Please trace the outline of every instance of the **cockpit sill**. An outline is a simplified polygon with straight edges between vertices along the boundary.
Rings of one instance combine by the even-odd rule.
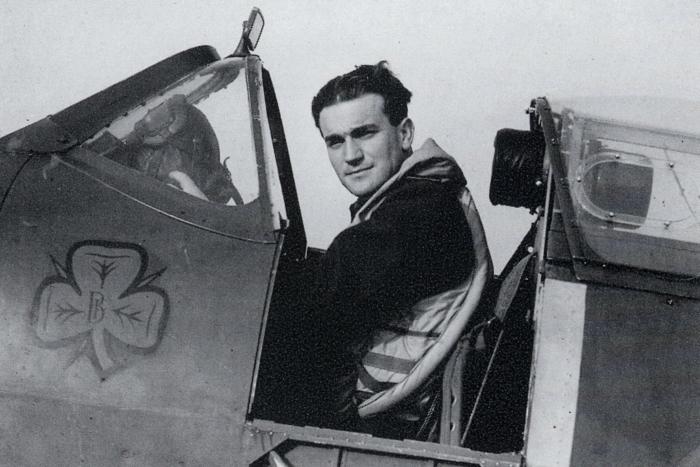
[[[396,440],[380,438],[367,434],[306,426],[305,427],[283,424],[261,419],[253,419],[245,424],[241,434],[247,464],[259,465],[255,462],[265,459],[271,451],[287,453],[296,449],[317,449],[316,455],[321,456],[325,453],[334,462],[347,451],[362,450],[365,454],[374,455],[380,458],[384,455],[398,455],[417,460],[434,460],[492,467],[518,467],[524,465],[524,456],[520,453],[491,453],[475,451],[470,449],[442,444],[410,440]]]

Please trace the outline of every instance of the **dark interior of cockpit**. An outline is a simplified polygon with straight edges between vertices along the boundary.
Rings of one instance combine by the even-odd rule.
[[[439,367],[432,381],[433,410],[416,423],[402,426],[391,412],[375,417],[365,431],[382,438],[409,439],[457,445],[484,452],[514,452],[522,450],[532,348],[532,319],[533,291],[528,278],[532,262],[527,250],[534,237],[534,228],[499,277],[495,278],[489,294],[452,358]],[[316,266],[323,254],[322,250],[309,249],[305,260],[293,259],[282,254],[265,328],[265,334],[250,417],[299,426],[319,426],[315,398],[318,388],[314,388],[304,352],[308,335],[304,300]],[[501,320],[493,315],[501,282],[509,276],[508,283],[517,282],[508,309]],[[442,404],[460,405],[457,415],[452,413],[453,420],[446,420]],[[456,385],[460,387],[459,402],[448,390]],[[449,434],[439,432],[455,428],[460,432]],[[521,260],[528,263],[526,268],[516,266]]]

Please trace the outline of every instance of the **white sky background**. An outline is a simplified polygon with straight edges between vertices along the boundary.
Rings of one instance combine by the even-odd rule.
[[[457,159],[464,171],[483,218],[497,271],[503,266],[532,221],[526,211],[489,204],[488,193],[495,132],[502,127],[527,128],[525,110],[531,98],[539,96],[638,95],[700,99],[700,1],[509,1],[408,1],[332,0],[321,1],[263,0],[102,1],[0,0],[0,136],[62,109],[180,50],[203,44],[213,45],[223,57],[235,49],[242,25],[253,5],[261,8],[267,22],[257,52],[272,74],[281,110],[310,245],[324,248],[348,220],[347,205],[354,200],[340,185],[327,162],[325,147],[310,116],[310,100],[327,80],[358,65],[386,59],[405,85],[415,94],[408,111],[417,126],[416,147],[429,136]]]

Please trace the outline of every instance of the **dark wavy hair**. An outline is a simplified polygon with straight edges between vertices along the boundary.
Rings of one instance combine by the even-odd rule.
[[[324,108],[334,104],[354,99],[370,93],[378,94],[384,98],[384,112],[393,126],[397,126],[407,115],[408,107],[412,94],[390,70],[387,61],[381,61],[375,65],[362,65],[347,73],[334,78],[321,88],[312,101],[312,113],[316,127],[320,129],[319,122],[320,113]]]

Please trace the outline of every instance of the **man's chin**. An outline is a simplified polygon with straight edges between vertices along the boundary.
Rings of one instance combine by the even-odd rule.
[[[353,183],[349,183],[345,185],[345,186],[348,191],[355,196],[359,198],[371,194],[378,189],[378,185],[376,188],[373,184]]]
[[[376,176],[373,177],[374,174],[366,173],[351,175],[342,179],[341,181],[347,190],[356,197],[361,197],[370,195],[379,189],[387,180],[378,180]]]
[[[364,188],[348,188],[348,191],[359,198],[361,198],[364,196],[370,195],[376,191],[376,189]]]

